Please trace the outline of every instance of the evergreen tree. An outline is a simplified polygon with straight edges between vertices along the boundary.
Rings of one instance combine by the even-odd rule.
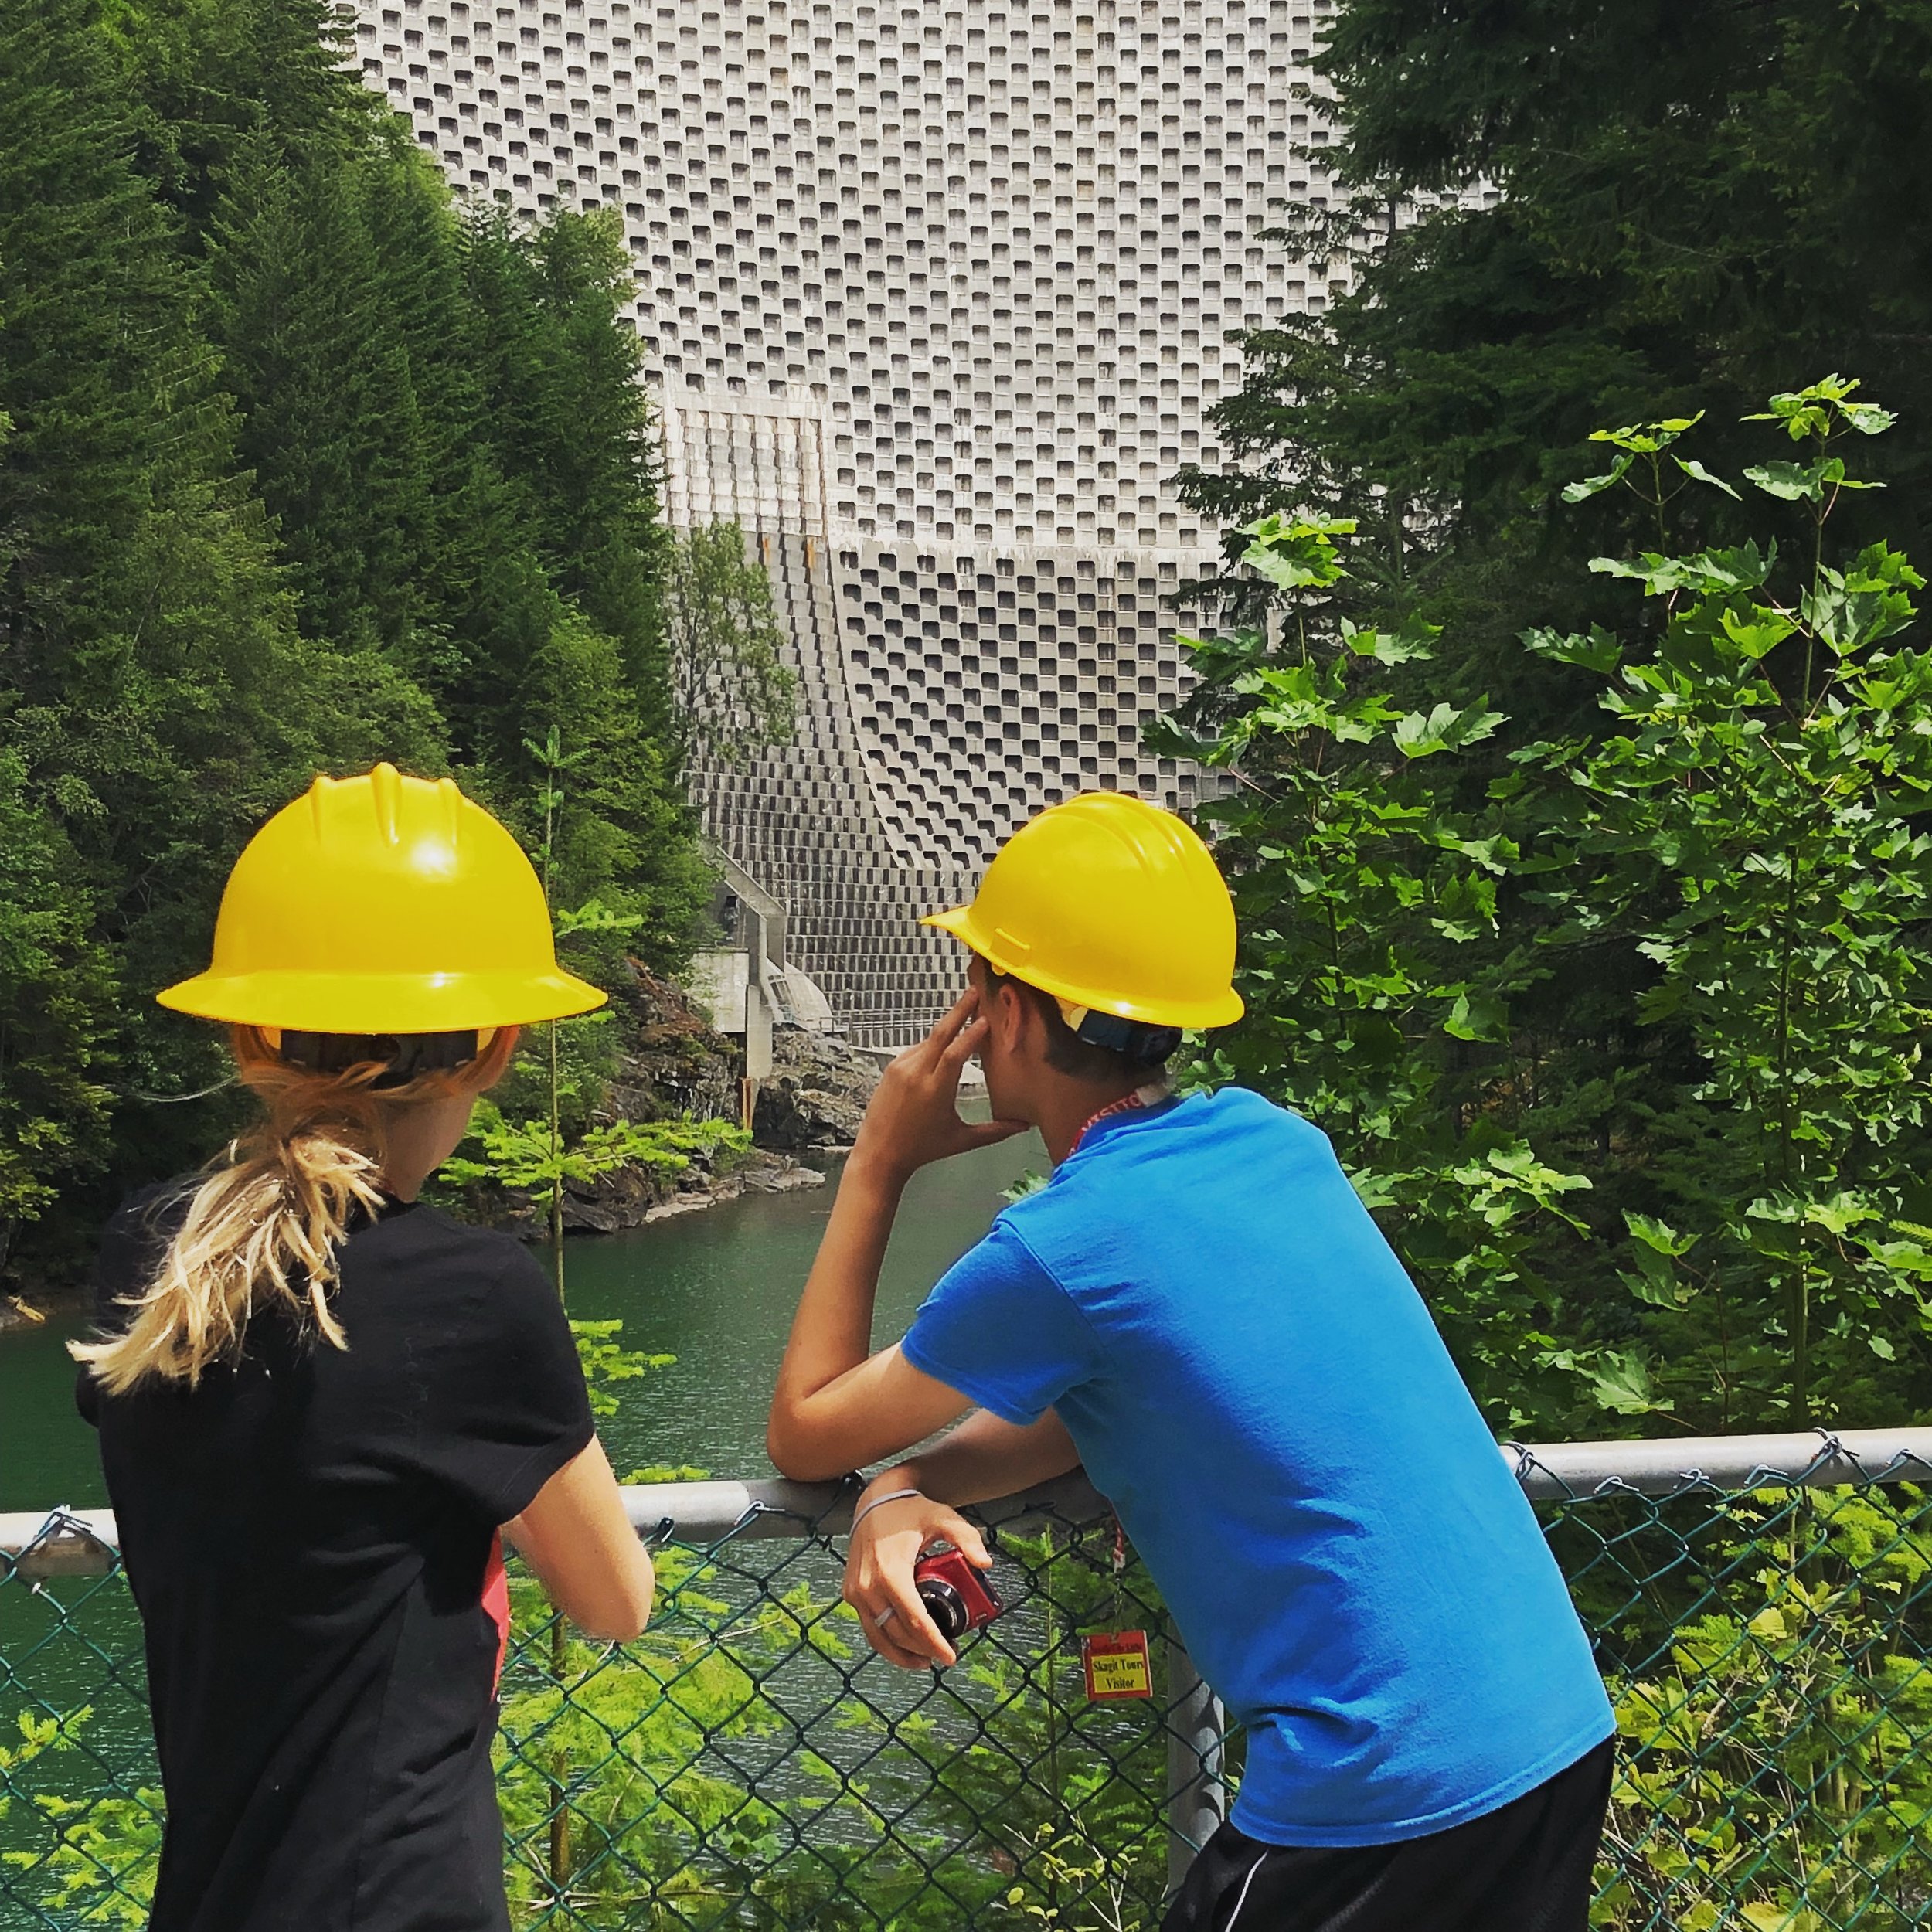
[[[645,729],[657,737],[672,736],[669,662],[660,597],[665,537],[658,521],[648,409],[641,378],[641,349],[622,313],[634,285],[621,221],[614,211],[556,213],[533,233],[525,233],[505,212],[492,211],[475,223],[469,241],[472,286],[491,325],[487,360],[488,430],[505,473],[527,490],[536,541],[558,588],[617,641]]]
[[[251,829],[321,770],[349,770],[386,757],[422,772],[451,770],[513,820],[529,819],[548,732],[583,754],[558,850],[560,885],[575,900],[597,897],[661,970],[685,954],[709,887],[681,787],[657,594],[662,560],[635,343],[619,315],[629,285],[621,235],[574,216],[531,230],[494,216],[464,219],[433,163],[344,66],[341,22],[319,0],[56,0],[0,27],[0,409],[12,433],[0,449],[0,817],[9,899],[0,919],[1,1242],[58,1196],[66,1227],[81,1227],[121,1184],[180,1168],[209,1144],[223,1107],[153,1104],[209,1085],[219,1063],[212,1032],[153,1008],[155,988],[202,964],[221,879]],[[62,1228],[34,1233],[43,1266]]]
[[[1240,470],[1189,479],[1185,493],[1232,524],[1298,503],[1358,517],[1380,550],[1365,587],[1397,605],[1418,593],[1447,627],[1444,668],[1459,697],[1495,685],[1526,623],[1604,620],[1609,592],[1583,568],[1590,555],[1628,539],[1655,543],[1636,507],[1600,499],[1582,518],[1560,514],[1559,492],[1590,465],[1584,440],[1601,424],[1708,412],[1699,446],[1714,468],[1751,460],[1743,414],[1826,367],[1855,372],[1917,427],[1883,454],[1886,530],[1915,547],[1932,508],[1932,204],[1922,128],[1932,100],[1932,24],[1913,0],[1828,8],[1791,0],[1742,8],[1718,0],[1347,0],[1318,62],[1336,98],[1337,140],[1319,153],[1336,172],[1338,196],[1328,207],[1287,211],[1284,238],[1297,254],[1349,270],[1353,288],[1325,311],[1248,337],[1248,377],[1216,415]],[[1549,670],[1512,695],[1529,730],[1593,705],[1582,681]],[[1724,536],[1738,513],[1716,492],[1694,492],[1679,508],[1698,533]],[[1842,523],[1877,516],[1873,504],[1846,505]]]
[[[264,136],[239,142],[209,238],[210,317],[226,385],[241,406],[240,451],[277,524],[304,631],[342,644],[386,645],[406,662],[421,600],[419,574],[435,540],[430,478],[406,332],[397,327],[364,213],[359,158],[291,166]]]
[[[502,209],[476,213],[465,233],[466,281],[478,310],[483,405],[480,425],[560,605],[537,649],[520,660],[527,670],[517,716],[559,726],[566,747],[603,746],[580,808],[601,822],[601,849],[625,855],[627,866],[604,885],[641,918],[646,951],[673,960],[685,954],[708,892],[679,774],[681,729],[673,706],[661,591],[668,548],[657,512],[639,350],[619,312],[632,282],[620,227],[600,215],[558,214],[532,232]],[[498,730],[494,766],[528,794],[539,777],[522,749],[530,733],[522,727],[514,741]],[[588,885],[594,876],[580,850],[574,873]]]
[[[196,293],[172,219],[134,169],[135,139],[110,47],[79,0],[53,0],[31,19],[0,26],[0,400],[13,429],[0,454],[0,516],[6,560],[0,589],[0,746],[8,761],[8,814],[38,824],[15,853],[27,922],[9,933],[9,1074],[41,1125],[16,1146],[7,1182],[13,1213],[97,1157],[101,1099],[89,1067],[112,1061],[129,1090],[167,1094],[202,1086],[214,1062],[209,1038],[151,1006],[155,988],[199,963],[224,872],[249,831],[321,764],[437,757],[434,716],[413,689],[366,653],[316,653],[299,637],[260,507],[236,477],[233,409],[219,386],[219,362],[196,328]],[[122,1178],[178,1159],[196,1125],[123,1101],[111,1170]],[[65,1086],[52,1073],[65,1049],[27,1045],[32,1038],[70,1043]]]

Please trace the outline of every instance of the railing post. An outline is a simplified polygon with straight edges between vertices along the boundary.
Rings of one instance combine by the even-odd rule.
[[[1179,1636],[1170,1629],[1166,1638],[1168,1696],[1168,1881],[1170,1893],[1179,1886],[1196,1853],[1226,1818],[1226,1794],[1223,1777],[1225,1713],[1220,1700],[1199,1675]]]

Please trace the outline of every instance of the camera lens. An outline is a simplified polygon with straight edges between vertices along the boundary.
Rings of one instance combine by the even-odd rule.
[[[967,1608],[959,1592],[952,1584],[939,1579],[927,1579],[918,1583],[918,1594],[941,1634],[950,1641],[965,1633],[970,1624]]]

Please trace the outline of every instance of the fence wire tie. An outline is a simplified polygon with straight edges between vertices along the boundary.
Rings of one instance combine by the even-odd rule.
[[[69,1537],[111,1555],[109,1547],[85,1520],[73,1512],[70,1506],[63,1503],[54,1505],[47,1513],[43,1522],[17,1553],[16,1562],[49,1543]]]
[[[1912,1464],[1932,1475],[1932,1464],[1909,1449],[1897,1450],[1882,1468],[1874,1472],[1857,1455],[1846,1450],[1839,1434],[1821,1427],[1814,1431],[1821,1438],[1821,1447],[1800,1478],[1808,1478],[1832,1458],[1842,1457],[1855,1472],[1852,1481],[1860,1485],[1882,1485],[1896,1478],[1900,1471]]]
[[[794,1509],[753,1498],[721,1541],[728,1542],[761,1517],[774,1516],[786,1518],[804,1524],[808,1530],[815,1530],[818,1519]]]
[[[12,1556],[8,1565],[8,1573],[17,1577],[23,1565],[35,1553],[68,1538],[111,1556],[112,1553],[86,1522],[73,1512],[70,1506],[63,1503],[53,1506],[34,1532]],[[46,1579],[36,1577],[26,1580],[29,1594],[36,1597],[46,1594]]]
[[[661,1548],[672,1541],[675,1537],[676,1525],[675,1518],[668,1515],[661,1519],[656,1525],[644,1534],[641,1539],[647,1550]]]
[[[1640,1487],[1620,1474],[1604,1477],[1587,1495],[1588,1500],[1614,1495],[1627,1495],[1647,1502],[1656,1500]],[[1679,1473],[1678,1489],[1670,1493],[1674,1495],[1685,1493],[1706,1481],[1701,1472],[1692,1472],[1688,1475]],[[1583,1500],[1573,1496],[1573,1500]]]
[[[1801,1487],[1808,1482],[1808,1479],[1834,1459],[1842,1458],[1852,1466],[1855,1482],[1864,1482],[1870,1480],[1862,1463],[1856,1456],[1845,1451],[1841,1437],[1835,1432],[1821,1427],[1812,1431],[1820,1437],[1820,1447],[1797,1480]],[[1753,1470],[1753,1478],[1770,1472]]]
[[[1551,1476],[1552,1479],[1563,1482],[1566,1490],[1570,1488],[1565,1479],[1557,1477],[1539,1461],[1530,1447],[1519,1441],[1512,1440],[1506,1444],[1515,1458],[1513,1475],[1520,1485],[1531,1472],[1540,1472]]]

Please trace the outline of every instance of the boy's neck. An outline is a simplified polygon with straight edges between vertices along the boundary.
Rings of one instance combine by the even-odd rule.
[[[1057,1167],[1072,1153],[1087,1126],[1099,1114],[1118,1106],[1150,1085],[1165,1091],[1164,1076],[1151,1070],[1135,1079],[1097,1083],[1056,1076],[1038,1096],[1036,1123],[1053,1166]]]

